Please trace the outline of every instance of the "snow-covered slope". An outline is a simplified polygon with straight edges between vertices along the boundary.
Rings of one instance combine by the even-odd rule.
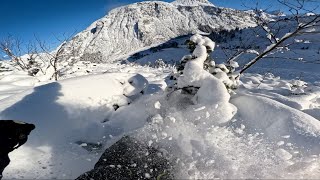
[[[200,5],[211,6],[215,6],[212,3],[207,0],[176,0],[171,3],[175,5],[188,6],[196,6]]]
[[[206,0],[179,0],[172,3],[163,2],[159,1],[141,2],[117,8],[111,11],[104,17],[96,21],[85,30],[76,35],[65,47],[68,51],[75,50],[80,57],[86,54],[91,54],[98,53],[102,55],[102,60],[106,62],[110,62],[122,56],[147,46],[152,46],[176,37],[202,31],[209,32],[219,29],[231,29],[248,27],[255,25],[248,13],[230,9],[216,7]]]

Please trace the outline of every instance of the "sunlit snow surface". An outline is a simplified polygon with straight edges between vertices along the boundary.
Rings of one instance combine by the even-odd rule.
[[[9,75],[5,75],[0,81],[2,88],[0,94],[2,97],[0,105],[0,119],[18,119],[35,124],[36,128],[31,134],[27,144],[10,154],[12,162],[6,170],[6,177],[11,178],[74,178],[93,167],[94,164],[100,156],[103,150],[97,150],[89,153],[75,142],[82,141],[90,143],[101,143],[106,146],[110,139],[110,134],[119,133],[119,130],[112,129],[106,124],[100,123],[106,121],[114,115],[114,103],[122,106],[130,103],[130,97],[141,92],[144,88],[145,93],[152,93],[165,88],[165,83],[159,79],[164,79],[165,73],[158,71],[155,73],[149,68],[137,69],[131,66],[116,66],[117,73],[108,73],[86,76],[81,76],[76,78],[63,80],[58,82],[48,82],[48,84],[36,86],[43,83],[35,81],[35,78],[20,75],[20,73],[13,73]],[[14,88],[14,90],[8,94],[8,88]],[[147,90],[148,81],[143,76],[148,77],[149,85]],[[137,72],[144,74],[139,76]],[[105,70],[113,71],[111,68]]]

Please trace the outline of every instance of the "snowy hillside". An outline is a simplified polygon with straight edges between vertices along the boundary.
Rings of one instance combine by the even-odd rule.
[[[70,51],[74,48],[80,57],[86,54],[93,54],[97,53],[101,54],[103,61],[110,62],[120,58],[122,56],[145,47],[159,44],[176,37],[189,34],[193,34],[199,32],[210,32],[219,29],[231,29],[248,27],[256,25],[248,13],[231,9],[215,7],[208,0],[179,0],[172,3],[157,1],[141,2],[117,8],[111,11],[104,17],[95,22],[85,30],[76,35],[65,47]]]

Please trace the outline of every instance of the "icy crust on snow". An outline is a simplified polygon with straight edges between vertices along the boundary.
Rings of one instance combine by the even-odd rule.
[[[80,57],[84,54],[89,54],[97,52],[101,52],[104,57],[103,60],[111,62],[123,56],[147,46],[154,46],[165,42],[173,38],[192,33],[202,32],[205,29],[211,31],[221,27],[228,29],[242,28],[255,26],[255,23],[248,13],[238,11],[229,9],[215,7],[209,4],[198,6],[176,6],[171,3],[156,1],[141,2],[117,8],[109,12],[108,15],[96,21],[85,30],[79,33],[65,46],[66,50],[71,49],[71,46],[79,52],[78,55]]]
[[[27,143],[22,147],[9,154],[12,161],[4,173],[6,178],[19,178],[33,179],[54,178],[65,179],[74,178],[91,168],[98,159],[102,152],[96,151],[90,152],[83,149],[76,141],[83,141],[87,143],[102,144],[106,146],[106,140],[111,138],[107,135],[118,130],[110,129],[102,123],[108,120],[107,118],[115,113],[114,105],[119,106],[119,110],[133,101],[130,97],[142,95],[139,93],[147,88],[148,82],[144,77],[139,74],[129,73],[109,73],[105,74],[86,76],[59,81],[36,87],[32,90],[29,90],[2,100],[0,104],[0,119],[7,119],[22,120],[36,125],[36,129],[31,134]]]

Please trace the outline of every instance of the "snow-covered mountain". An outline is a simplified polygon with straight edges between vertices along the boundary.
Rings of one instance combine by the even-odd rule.
[[[232,9],[216,7],[207,0],[178,0],[171,3],[156,1],[151,1],[141,2],[117,8],[111,11],[104,17],[96,21],[85,30],[76,35],[65,47],[69,50],[76,50],[79,57],[84,57],[89,54],[98,54],[104,62],[110,62],[117,59],[123,55],[129,54],[147,46],[153,46],[164,42],[173,38],[198,32],[210,32],[225,29],[230,30],[230,29],[250,27],[256,25],[248,13]]]

